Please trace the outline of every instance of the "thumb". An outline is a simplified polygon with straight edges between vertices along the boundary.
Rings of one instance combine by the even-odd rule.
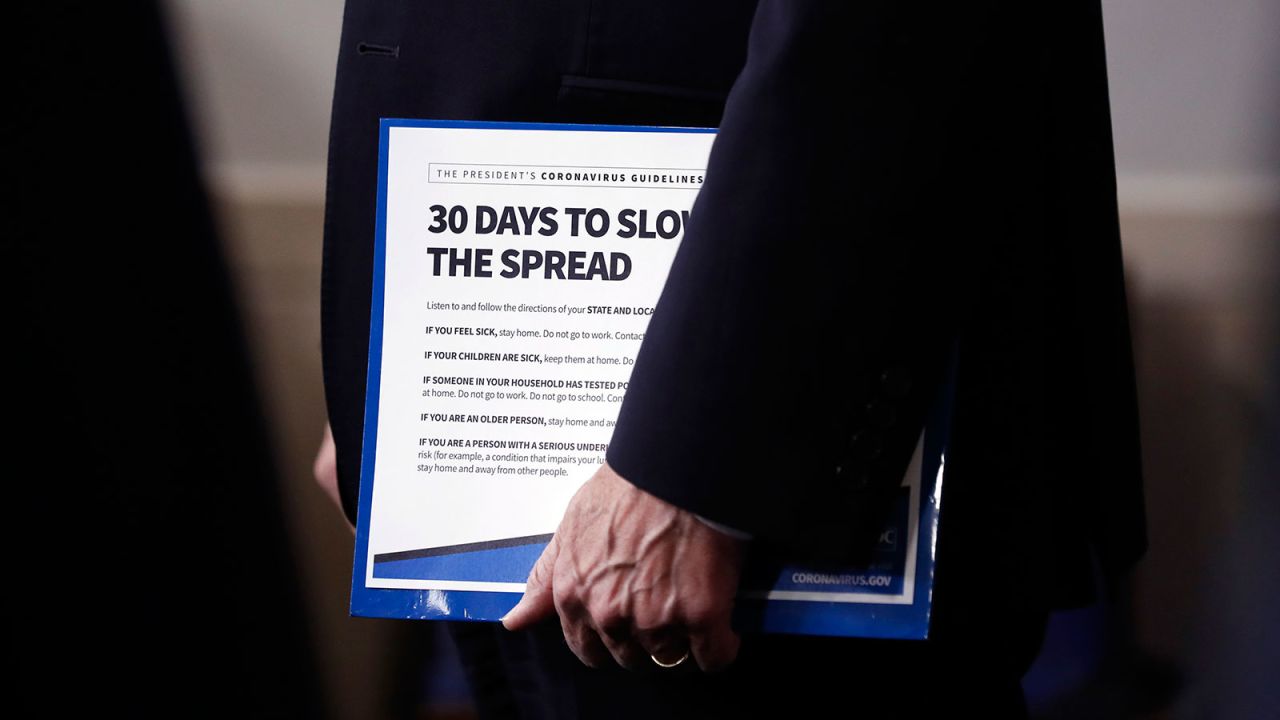
[[[558,533],[552,538],[531,571],[527,580],[525,593],[517,605],[501,619],[505,628],[512,631],[524,629],[555,612],[552,582],[553,573],[558,555]]]

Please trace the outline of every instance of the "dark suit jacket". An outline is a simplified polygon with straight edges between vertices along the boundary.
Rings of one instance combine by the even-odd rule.
[[[671,2],[650,1],[467,2],[348,2],[332,120],[323,286],[324,371],[345,509],[355,518],[367,353],[378,117],[720,126],[704,185],[639,356],[607,457],[620,474],[650,492],[807,560],[853,561],[867,550],[866,528],[899,481],[952,348],[959,348],[955,423],[943,496],[937,598],[999,615],[1006,609],[1073,605],[1088,600],[1095,586],[1091,557],[1111,576],[1129,566],[1145,548],[1134,385],[1118,232],[1100,8],[1097,2],[851,3],[792,0]]]

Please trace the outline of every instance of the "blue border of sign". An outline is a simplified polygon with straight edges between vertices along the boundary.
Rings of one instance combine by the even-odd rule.
[[[408,619],[491,620],[501,617],[519,601],[520,593],[367,588],[364,583],[367,572],[370,513],[376,452],[385,300],[386,214],[390,128],[413,127],[623,132],[716,133],[714,128],[405,119],[382,118],[379,124],[379,147],[376,222],[364,431],[350,610],[352,616]],[[937,403],[926,439],[917,536],[918,548],[913,604],[853,604],[862,612],[851,612],[851,604],[825,601],[788,601],[746,600],[739,601],[738,624],[742,629],[789,633],[911,639],[920,639],[927,635],[934,563],[930,552],[936,539],[938,507],[934,504],[934,490],[950,418],[950,397]]]
[[[500,617],[518,601],[520,595],[513,593],[410,590],[369,588],[364,585],[368,559],[368,532],[376,450],[381,368],[385,293],[386,214],[388,163],[390,129],[394,127],[414,127],[631,132],[715,133],[717,129],[652,126],[638,126],[409,119],[381,118],[379,124],[379,151],[373,280],[363,446],[350,612],[354,616],[427,619],[463,619]]]

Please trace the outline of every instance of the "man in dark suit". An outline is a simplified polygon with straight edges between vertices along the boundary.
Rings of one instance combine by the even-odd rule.
[[[1023,713],[1018,679],[1035,655],[1049,609],[1084,604],[1140,557],[1145,546],[1135,402],[1117,223],[1100,10],[1097,4],[986,2],[930,6],[800,1],[498,3],[347,3],[333,116],[323,279],[325,377],[344,510],[355,518],[369,314],[378,117],[720,126],[703,186],[635,367],[604,466],[576,498],[508,626],[458,629],[483,711],[568,716],[700,716],[741,713],[783,700],[790,711],[821,708],[837,689],[859,694],[859,709],[922,711],[970,705],[1000,716]],[[903,471],[952,351],[958,354],[953,442],[947,457],[931,638],[925,643],[738,635],[727,625],[734,581],[742,553],[766,547],[808,562],[856,562]],[[669,673],[618,668],[680,660],[687,649],[694,657]],[[612,555],[589,555],[593,543],[614,548]]]

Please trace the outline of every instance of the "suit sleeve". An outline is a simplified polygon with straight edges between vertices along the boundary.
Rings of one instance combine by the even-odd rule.
[[[940,217],[954,210],[942,191],[953,137],[965,127],[955,113],[939,118],[965,81],[985,30],[981,12],[917,15],[883,4],[762,0],[753,21],[746,63],[732,89],[691,219],[638,355],[607,454],[608,464],[637,487],[706,518],[783,547],[812,562],[864,561],[921,433],[925,413],[937,391],[954,334],[954,313],[947,308],[958,256],[947,244]]]

